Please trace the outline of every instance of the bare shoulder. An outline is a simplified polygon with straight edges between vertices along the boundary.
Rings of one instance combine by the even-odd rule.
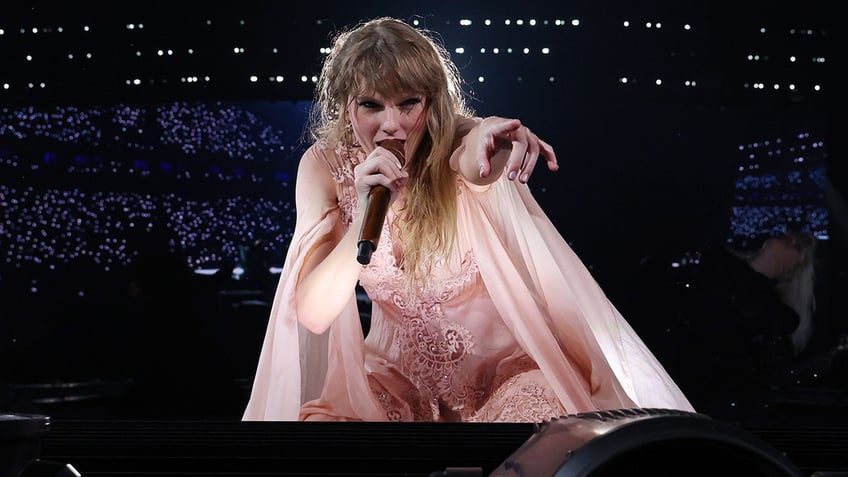
[[[345,174],[344,161],[335,151],[317,143],[310,146],[303,154],[298,165],[296,190],[299,196],[308,195],[312,200],[323,197],[329,200],[336,195],[336,184],[343,181]]]

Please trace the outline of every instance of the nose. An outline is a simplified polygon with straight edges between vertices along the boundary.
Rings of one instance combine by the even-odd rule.
[[[393,107],[389,107],[384,110],[384,116],[382,126],[383,131],[388,135],[393,136],[400,128],[400,111]]]

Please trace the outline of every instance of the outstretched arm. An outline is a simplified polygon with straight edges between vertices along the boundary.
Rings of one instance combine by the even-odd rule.
[[[528,182],[540,155],[544,157],[550,170],[557,171],[559,166],[552,147],[533,133],[518,120],[492,116],[484,119],[475,125],[462,140],[464,148],[457,165],[460,173],[467,181],[479,185],[489,184],[497,180],[505,172],[510,180],[518,180],[524,183]]]

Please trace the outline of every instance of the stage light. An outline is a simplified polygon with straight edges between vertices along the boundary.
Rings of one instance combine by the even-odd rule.
[[[625,409],[570,415],[541,424],[538,430],[489,476],[494,477],[605,477],[625,475],[683,475],[694,477],[741,475],[752,477],[800,477],[801,473],[786,457],[755,436],[704,415],[682,411],[659,409]]]

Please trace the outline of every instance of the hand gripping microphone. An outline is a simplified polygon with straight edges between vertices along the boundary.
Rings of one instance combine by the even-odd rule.
[[[370,263],[372,253],[376,250],[389,205],[391,193],[389,188],[378,184],[371,189],[368,196],[368,200],[358,242],[357,261],[361,264],[365,265]],[[392,152],[397,158],[401,165],[405,165],[405,157],[402,143],[396,140],[387,140],[382,142],[380,146]]]

